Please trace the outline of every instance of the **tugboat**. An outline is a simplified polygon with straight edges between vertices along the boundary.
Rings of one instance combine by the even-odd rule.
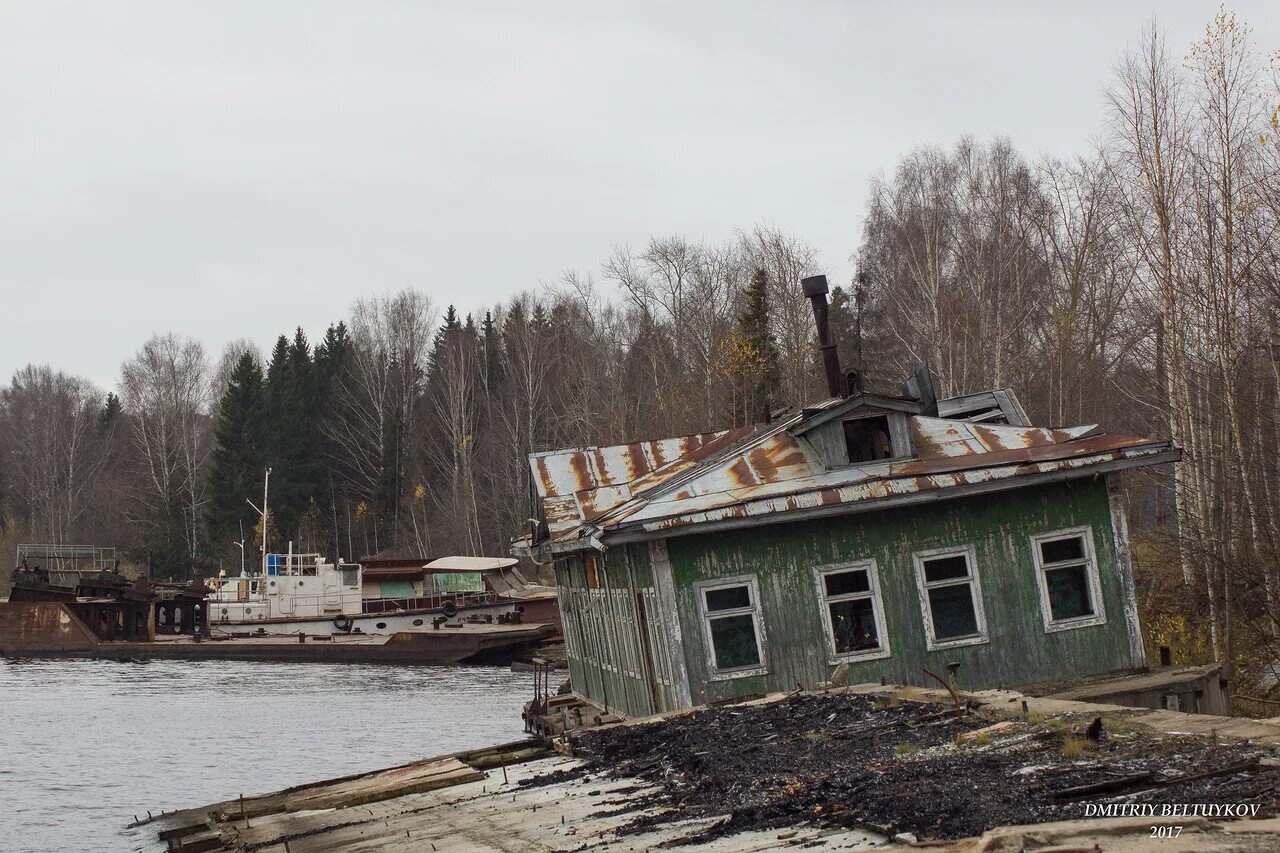
[[[508,558],[447,557],[420,565],[419,572],[425,578],[423,594],[398,598],[364,597],[364,567],[358,562],[327,562],[320,554],[266,554],[260,574],[214,578],[206,601],[212,630],[228,632],[260,629],[273,634],[339,635],[344,634],[392,634],[405,631],[431,630],[434,620],[459,617],[474,622],[520,623],[530,616],[543,623],[559,624],[555,590],[528,583],[516,570],[517,560]],[[469,583],[458,583],[459,577],[474,579]]]

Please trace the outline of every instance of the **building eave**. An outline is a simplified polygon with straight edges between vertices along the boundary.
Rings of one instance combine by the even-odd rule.
[[[738,504],[721,509],[628,524],[624,523],[600,532],[599,541],[607,546],[677,536],[716,532],[869,512],[1005,491],[1109,473],[1128,469],[1178,461],[1182,452],[1166,443],[1148,450],[1104,461],[1072,460],[1075,464],[1032,473],[1015,473],[960,485],[825,505],[767,510],[751,513],[749,504]],[[553,543],[553,551],[584,550],[587,546],[587,537]],[[739,515],[727,515],[725,510],[735,510]]]

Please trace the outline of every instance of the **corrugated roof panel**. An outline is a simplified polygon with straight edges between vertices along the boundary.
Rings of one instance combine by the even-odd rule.
[[[928,490],[948,489],[997,478],[1080,468],[1117,458],[1116,453],[1145,454],[1169,449],[1168,443],[1130,436],[1101,434],[1092,425],[1059,429],[982,424],[944,418],[909,415],[917,454],[911,459],[826,469],[806,456],[799,438],[787,431],[803,419],[802,413],[765,434],[750,427],[701,435],[539,456],[532,459],[540,493],[548,494],[547,516],[552,538],[571,539],[586,521],[607,533],[620,528],[658,530],[675,518],[683,525],[706,519],[757,516],[811,507],[881,500]]]

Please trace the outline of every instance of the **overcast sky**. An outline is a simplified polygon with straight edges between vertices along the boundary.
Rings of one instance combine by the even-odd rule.
[[[353,2],[4,2],[0,11],[0,377],[29,361],[48,362],[112,388],[120,365],[151,332],[171,330],[201,338],[214,358],[228,340],[247,335],[267,350],[276,335],[301,324],[314,340],[361,295],[413,286],[466,311],[554,279],[567,267],[597,271],[612,245],[673,232],[717,241],[757,222],[769,221],[814,243],[835,280],[849,278],[869,178],[918,143],[950,144],[963,134],[1008,135],[1027,156],[1068,156],[1088,149],[1102,121],[1101,90],[1116,56],[1132,41],[1155,4],[1122,2],[1028,3],[765,3]],[[1157,5],[1172,46],[1181,54],[1217,9],[1213,2],[1165,2]],[[1260,50],[1280,49],[1280,2],[1250,0],[1233,5],[1253,25]]]

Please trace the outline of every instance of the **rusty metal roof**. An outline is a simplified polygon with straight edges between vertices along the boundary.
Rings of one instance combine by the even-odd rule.
[[[795,430],[805,418],[843,402],[830,400],[768,427],[746,428],[636,444],[535,454],[529,458],[552,543],[572,543],[586,535],[607,541],[684,532],[705,524],[766,523],[791,513],[852,512],[968,493],[1016,487],[1053,476],[1060,478],[1168,461],[1179,453],[1168,442],[1101,432],[1096,425],[1061,428],[1013,426],[908,414],[914,446],[913,458],[826,468]]]

